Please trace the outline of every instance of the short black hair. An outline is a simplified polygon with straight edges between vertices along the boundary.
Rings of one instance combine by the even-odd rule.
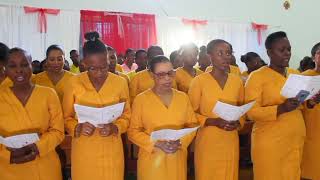
[[[71,54],[76,52],[78,51],[74,49],[70,51],[69,53],[71,56]]]
[[[5,63],[6,63],[7,59],[8,61],[9,50],[8,46],[7,46],[3,43],[0,42],[0,62]]]
[[[162,55],[164,55],[163,49],[159,46],[153,45],[149,47],[147,51],[147,54],[148,58],[154,58],[152,57],[151,56],[151,52],[154,50],[158,50],[162,52]]]
[[[84,57],[86,57],[93,54],[106,53],[107,51],[107,49],[105,45],[102,41],[99,40],[99,36],[100,37],[98,32],[94,31],[95,32],[89,32],[85,34],[85,39],[87,40],[84,45],[83,48],[83,53]]]
[[[158,56],[153,57],[150,62],[149,67],[152,73],[153,71],[154,73],[155,67],[158,63],[167,63],[167,62],[171,63],[170,61],[166,56],[162,55],[158,55]]]
[[[256,53],[254,52],[250,52],[246,53],[246,54],[241,56],[241,62],[246,63],[247,63],[255,58],[261,57]]]
[[[210,54],[212,51],[218,44],[225,43],[229,45],[232,51],[232,47],[231,44],[224,40],[220,39],[216,39],[211,41],[210,41],[207,46],[207,54]]]
[[[125,51],[125,56],[126,56],[130,53],[135,51],[131,48],[129,48]]]
[[[196,44],[192,43],[189,43],[185,44],[181,46],[179,54],[181,55],[184,53],[182,52],[193,50],[199,51],[199,49]]]
[[[25,50],[21,48],[15,47],[11,49],[10,49],[8,53],[8,57],[10,57],[11,54],[16,53],[23,53],[26,57],[30,64],[32,63],[32,58],[30,54]]]
[[[141,53],[146,53],[148,52],[144,49],[140,49],[136,51],[135,57],[137,58],[137,56]]]
[[[320,42],[316,44],[312,47],[311,52],[312,57],[314,57],[318,50],[320,50]]]
[[[170,58],[170,62],[173,64],[175,60],[179,54],[179,52],[180,51],[176,50],[172,52],[169,57]]]
[[[286,33],[282,31],[278,31],[278,32],[271,33],[266,39],[265,44],[266,49],[271,49],[273,44],[274,43],[279,40],[285,38],[287,38],[287,34]]]
[[[50,46],[47,48],[46,55],[47,59],[48,57],[50,52],[54,50],[58,50],[62,52],[64,55],[64,51],[62,47],[58,45],[55,44]]]

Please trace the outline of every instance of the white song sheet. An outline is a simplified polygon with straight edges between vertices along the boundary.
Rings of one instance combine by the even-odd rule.
[[[78,119],[78,122],[81,123],[89,122],[90,123],[96,127],[100,124],[107,124],[111,123],[121,116],[122,113],[124,108],[125,102],[124,102],[108,106],[101,108],[90,107],[76,104],[74,106]]]
[[[199,128],[199,126],[197,127],[191,128],[179,129],[181,130],[164,129],[152,132],[151,135],[151,139],[152,141],[163,140],[170,141],[175,141],[195,131]]]
[[[227,121],[236,121],[240,119],[244,114],[250,110],[255,103],[255,101],[249,103],[241,106],[236,106],[225,103],[218,101],[213,109],[213,113],[214,113],[221,118]]]
[[[304,90],[310,92],[310,94],[307,98],[306,100],[310,99],[311,98],[319,92],[320,88],[320,76],[307,76],[292,74],[290,74],[283,87],[281,91],[281,95],[287,98],[292,98],[296,97],[298,93],[302,90]]]
[[[39,141],[39,137],[37,133],[31,133],[29,134],[23,134],[12,136],[7,137],[5,138],[1,136],[0,137],[0,144],[2,144],[6,146],[6,147],[13,148],[21,148],[28,145],[35,143],[38,141]]]

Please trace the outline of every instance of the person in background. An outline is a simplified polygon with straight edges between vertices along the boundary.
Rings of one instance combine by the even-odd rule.
[[[171,85],[175,74],[173,67],[168,58],[164,56],[156,56],[151,61],[149,65],[150,71],[154,80],[155,84],[153,87],[138,95],[134,101],[132,108],[132,115],[128,132],[128,136],[131,141],[141,148],[138,157],[138,180],[187,180],[187,149],[195,134],[195,132],[185,136],[176,141],[158,141],[154,142],[150,141],[150,134],[154,131],[162,129],[181,129],[187,127],[193,127],[198,123],[188,97],[185,93],[173,89]]]
[[[79,69],[80,73],[87,71],[85,64],[83,60],[83,59],[80,60]]]
[[[66,59],[64,63],[63,69],[67,71],[70,71],[70,66],[68,61]]]
[[[2,87],[11,86],[13,85],[12,81],[7,76],[5,72],[5,67],[8,57],[9,53],[9,49],[5,44],[0,42],[0,88]]]
[[[137,51],[135,55],[135,61],[138,66],[138,68],[134,71],[129,72],[127,75],[128,75],[131,80],[135,74],[146,69],[147,67],[148,59],[146,50],[142,49],[140,49],[138,50]]]
[[[29,133],[36,133],[40,136],[38,141],[20,148],[10,148],[0,143],[0,165],[1,169],[0,180],[20,180],[24,179],[33,180],[62,180],[62,177],[59,158],[54,149],[61,143],[64,138],[64,124],[61,107],[58,96],[53,89],[33,84],[31,80],[32,74],[31,56],[25,50],[18,48],[14,48],[9,51],[9,56],[6,62],[6,73],[13,83],[12,87],[6,87],[1,90],[0,97],[0,130],[0,136],[5,137]]]
[[[306,126],[306,138],[304,146],[303,155],[301,166],[301,177],[305,178],[305,180],[309,179],[310,180],[316,180],[320,179],[320,173],[319,169],[320,165],[320,136],[319,132],[320,128],[320,124],[319,120],[320,114],[320,92],[317,95],[306,102],[306,106],[304,110],[303,109],[304,118]],[[312,69],[307,70],[301,74],[303,75],[308,76],[320,76],[320,43],[316,43],[313,47],[311,51],[311,55],[316,67]]]
[[[177,51],[173,51],[170,55],[170,61],[172,64],[174,69],[176,69],[183,66],[183,63],[181,57],[179,53],[179,50],[175,50]]]
[[[36,60],[35,60],[33,61],[32,62],[32,66],[33,74],[37,74],[41,72],[41,65],[40,61]]]
[[[129,88],[130,90],[130,98],[132,102],[137,95],[154,86],[154,79],[152,78],[152,74],[150,71],[149,67],[151,59],[156,56],[164,54],[162,48],[158,46],[150,46],[147,51],[148,63],[148,69],[143,70],[139,72],[131,79]],[[171,83],[173,83],[172,87],[174,88],[178,88],[177,87],[175,80]]]
[[[99,39],[99,34],[96,32],[90,32],[85,34],[86,41],[83,48],[84,61],[87,68],[87,72],[82,73],[74,77],[70,80],[66,89],[63,101],[63,107],[65,123],[67,132],[73,136],[72,145],[72,165],[71,169],[72,175],[72,179],[77,180],[124,180],[124,160],[123,147],[121,135],[126,132],[131,114],[128,87],[126,80],[112,73],[108,72],[109,68],[109,62],[107,56],[107,49],[103,43]],[[104,107],[120,103],[125,102],[123,111],[120,117],[111,123],[105,124],[101,124],[97,127],[88,122],[84,123],[79,123],[74,108],[75,104],[92,107]]]
[[[301,73],[305,71],[310,69],[314,69],[315,68],[315,64],[314,60],[310,57],[309,56],[305,56],[300,62],[300,65],[298,69]]]
[[[180,55],[183,63],[183,67],[179,67],[176,71],[176,76],[175,78],[177,85],[178,90],[188,93],[189,88],[190,84],[194,77],[198,76],[199,75],[203,72],[193,67],[196,65],[199,52],[198,47],[193,43],[182,45]]]
[[[125,55],[125,60],[123,64],[121,66],[124,72],[127,73],[132,72],[130,71],[135,71],[138,67],[138,66],[135,62],[135,51],[132,49],[127,49]]]
[[[124,59],[125,59],[124,55],[121,53],[117,55],[118,64],[121,65],[124,63]]]
[[[256,53],[254,52],[249,52],[244,55],[241,56],[241,62],[245,63],[248,70],[243,72],[242,72],[241,76],[247,78],[251,72],[252,72],[258,69],[263,66],[261,57]]]
[[[271,34],[266,38],[265,45],[270,61],[270,65],[262,67],[250,74],[245,86],[245,101],[246,103],[255,101],[255,105],[249,111],[247,115],[249,119],[255,121],[252,133],[252,155],[254,175],[254,179],[258,180],[262,179],[283,180],[300,180],[301,171],[300,166],[306,132],[304,119],[301,111],[301,107],[297,98],[284,98],[280,93],[290,73],[288,70],[289,63],[291,56],[291,45],[285,32],[279,31]]]
[[[40,64],[40,68],[41,72],[43,72],[47,70],[47,63],[46,65],[47,60],[45,59],[43,60],[42,60]]]
[[[128,83],[129,85],[129,77],[127,75],[116,70],[117,63],[117,59],[116,52],[113,48],[109,46],[107,49],[108,51],[108,59],[110,64],[109,65],[109,72],[110,72],[124,78]]]
[[[65,64],[65,55],[63,50],[60,46],[56,45],[52,45],[50,46],[49,46],[46,52],[46,60],[47,70],[43,72],[36,75],[34,79],[36,84],[49,87],[55,89],[60,99],[61,101],[63,97],[64,86],[65,87],[68,81],[74,74],[68,71],[63,69],[63,68]]]
[[[197,180],[210,180],[214,179],[221,180],[238,180],[239,154],[239,144],[238,129],[240,129],[240,123],[243,124],[243,118],[231,122],[221,118],[212,111],[218,101],[238,106],[243,104],[244,96],[244,89],[242,80],[239,76],[231,73],[229,73],[230,64],[232,56],[232,49],[226,41],[220,39],[216,39],[209,42],[207,46],[207,52],[210,57],[212,64],[214,70],[195,77],[191,83],[188,94],[193,108],[196,113],[201,126],[197,134],[195,142],[195,175]]]
[[[71,67],[70,68],[70,72],[74,73],[75,74],[79,74],[80,72],[79,68],[80,60],[79,52],[78,51],[74,49],[75,50],[71,50],[69,54],[70,55],[70,59],[71,59],[73,63]]]
[[[207,53],[206,46],[202,46],[201,45],[200,50],[198,61],[199,67],[196,68],[200,70],[203,72],[205,72],[206,68],[211,65],[211,62],[210,57]]]
[[[106,45],[108,52],[109,53],[113,54],[113,57],[115,57],[117,61],[117,63],[115,67],[115,71],[123,73],[123,68],[122,67],[118,62],[118,58],[116,54],[118,53],[116,51],[113,47],[109,46]]]

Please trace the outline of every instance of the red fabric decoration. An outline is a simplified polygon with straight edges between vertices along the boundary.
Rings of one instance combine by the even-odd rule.
[[[207,25],[208,21],[206,20],[201,20],[187,19],[183,18],[182,21],[185,25],[191,25],[195,31],[196,29],[197,31],[198,26],[202,26]]]
[[[81,10],[81,34],[82,42],[85,42],[84,37],[84,33],[92,31],[96,31],[101,35],[100,39],[106,44],[111,46],[116,49],[118,53],[124,53],[126,49],[130,48],[137,49],[143,48],[147,49],[148,47],[157,43],[155,17],[154,15],[138,14],[123,13],[113,12],[105,12],[93,11]]]
[[[268,26],[269,25],[261,24],[252,23],[252,29],[256,31],[257,31],[258,44],[261,45],[262,41],[262,31],[263,31],[267,30]]]
[[[38,13],[38,17],[39,29],[40,33],[46,33],[47,31],[47,23],[46,14],[57,15],[59,14],[60,10],[58,9],[46,9],[42,8],[26,7],[25,5],[24,10],[26,14],[31,13]]]

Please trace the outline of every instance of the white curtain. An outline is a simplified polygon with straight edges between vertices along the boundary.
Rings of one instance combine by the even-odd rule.
[[[45,53],[48,46],[55,44],[61,45],[64,49],[66,54],[66,59],[69,60],[69,51],[73,49],[79,49],[80,20],[80,11],[59,10],[61,12],[57,15],[47,15],[47,33],[40,33],[38,23],[38,13],[25,14],[23,7],[17,6],[6,6],[2,5],[4,6],[0,6],[0,41],[6,44],[10,47],[19,47],[24,49],[31,53],[33,60],[38,60],[42,61],[45,57]]]
[[[158,44],[163,47],[166,55],[168,55],[173,51],[178,49],[183,43],[192,42],[196,43],[198,46],[207,45],[208,42],[214,39],[223,39],[231,43],[233,47],[237,63],[242,71],[246,70],[245,64],[240,61],[240,57],[246,53],[252,51],[257,53],[268,63],[269,61],[264,46],[264,42],[269,30],[262,33],[262,42],[260,46],[258,43],[257,32],[251,29],[251,23],[237,23],[221,21],[208,21],[208,25],[198,25],[195,31],[191,26],[184,25],[181,18],[156,17],[157,28]]]

